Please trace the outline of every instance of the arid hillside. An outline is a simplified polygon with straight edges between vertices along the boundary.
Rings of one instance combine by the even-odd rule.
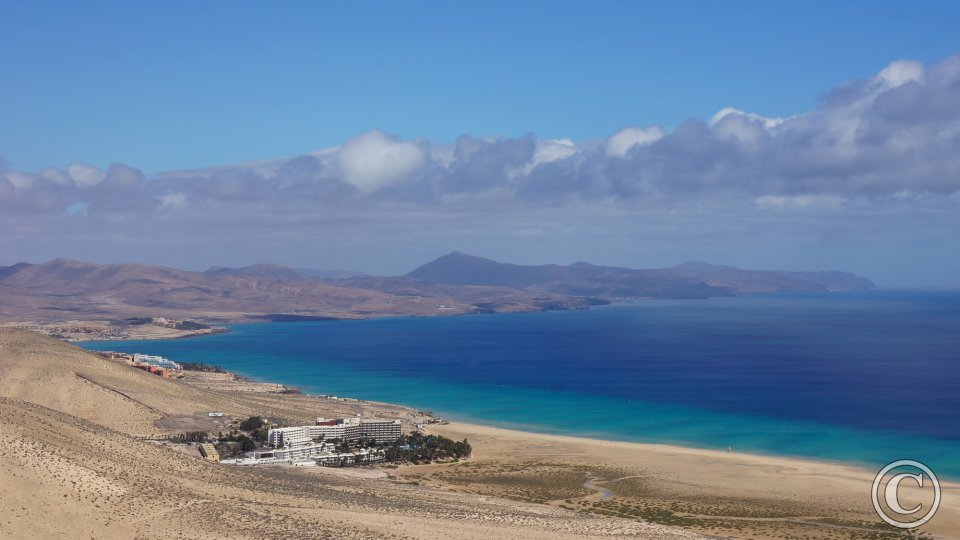
[[[129,318],[169,317],[213,322],[255,320],[278,314],[293,317],[365,318],[370,316],[463,314],[485,311],[536,311],[546,309],[584,308],[590,304],[587,299],[546,292],[531,292],[503,287],[465,286],[439,286],[406,278],[379,278],[327,281],[272,265],[194,272],[159,266],[132,264],[97,265],[78,261],[59,259],[38,265],[20,264],[0,268],[0,322],[104,321],[120,325]]]
[[[36,265],[21,263],[0,268],[0,322],[47,324],[66,321],[95,322],[122,330],[129,320],[158,317],[197,320],[212,323],[316,317],[345,319],[384,316],[421,316],[576,309],[624,298],[701,298],[761,293],[813,293],[866,290],[876,287],[869,279],[844,272],[794,272],[750,270],[691,262],[676,267],[640,270],[578,263],[567,266],[551,265],[529,266],[509,264],[455,252],[424,265],[401,277],[350,276],[343,279],[316,277],[317,271],[303,272],[267,263],[241,268],[215,268],[201,273],[145,264],[119,264],[97,265],[63,258]]]
[[[608,299],[628,297],[681,298],[700,298],[758,293],[802,293],[836,291],[868,290],[876,287],[868,278],[844,272],[792,272],[772,270],[748,270],[699,262],[688,262],[678,266],[665,268],[637,269],[595,265],[585,262],[564,266],[551,264],[534,266],[509,264],[456,252],[452,252],[412,271],[406,276],[431,283],[498,286],[577,296],[588,296]]]
[[[326,401],[310,397],[203,389],[173,380],[166,380],[96,356],[54,339],[12,329],[0,329],[0,434],[8,449],[0,467],[0,533],[5,538],[340,538],[665,538],[696,537],[692,533],[635,521],[588,516],[552,507],[472,494],[455,493],[390,480],[377,475],[366,478],[337,471],[268,467],[238,468],[203,461],[187,449],[152,439],[157,436],[203,423],[207,411],[216,410],[237,418],[255,414],[306,422],[312,417],[347,413]]]

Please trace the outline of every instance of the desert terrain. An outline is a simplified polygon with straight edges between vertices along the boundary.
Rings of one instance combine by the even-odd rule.
[[[445,490],[538,502],[576,511],[583,515],[599,515],[673,525],[713,537],[747,539],[752,538],[796,539],[801,538],[860,539],[903,538],[960,538],[960,484],[941,481],[944,495],[937,515],[926,526],[908,533],[883,524],[871,508],[870,489],[876,471],[834,463],[658,445],[631,443],[532,433],[471,424],[453,423],[442,426],[431,426],[431,431],[456,439],[469,438],[474,451],[471,461],[452,465],[401,466],[399,475]]]
[[[162,335],[138,321],[160,318],[188,319],[214,326],[229,322],[317,319],[351,319],[390,316],[438,316],[483,313],[581,309],[623,298],[700,298],[774,292],[822,293],[829,291],[869,290],[875,286],[869,279],[841,272],[792,272],[749,270],[693,262],[670,268],[641,270],[596,266],[590,264],[525,266],[503,263],[454,252],[421,266],[403,276],[382,277],[359,275],[335,280],[267,263],[241,268],[216,268],[200,272],[143,264],[94,264],[62,258],[39,264],[21,263],[0,267],[0,322],[70,339],[142,339],[180,337],[190,334]]]
[[[258,414],[279,422],[308,423],[318,416],[362,415],[398,418],[409,424],[419,415],[415,410],[385,404],[327,399],[289,393],[275,385],[238,380],[222,374],[203,374],[180,380],[164,379],[94,355],[59,340],[19,330],[0,328],[0,435],[9,445],[0,473],[0,534],[9,538],[591,538],[953,538],[960,527],[960,486],[947,482],[940,513],[921,533],[905,533],[881,524],[869,507],[870,470],[816,462],[525,433],[459,423],[429,427],[430,432],[471,441],[475,456],[459,463],[335,469],[274,466],[242,468],[202,461],[194,446],[173,444],[165,437],[190,430],[217,430],[238,419]],[[206,416],[213,411],[225,413],[221,419]]]
[[[454,493],[387,478],[371,478],[323,470],[309,471],[283,467],[238,468],[202,461],[196,452],[184,452],[158,439],[177,430],[206,428],[206,411],[219,411],[236,418],[257,414],[304,423],[317,416],[345,414],[359,406],[288,394],[218,390],[165,379],[93,355],[52,338],[16,330],[0,328],[0,435],[9,447],[0,470],[0,534],[5,538],[339,538],[449,538],[454,531],[459,538],[694,538],[698,535],[677,529],[632,520],[585,516],[556,507],[480,495]]]

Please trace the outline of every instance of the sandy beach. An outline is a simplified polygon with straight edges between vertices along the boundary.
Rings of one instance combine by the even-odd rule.
[[[12,538],[252,538],[297,536],[303,538],[604,538],[916,538],[881,523],[871,509],[869,491],[874,472],[833,463],[529,433],[463,423],[427,426],[429,432],[471,441],[474,457],[459,462],[346,469],[275,467],[240,468],[202,461],[193,447],[163,441],[163,437],[189,430],[217,430],[236,420],[257,414],[293,424],[307,422],[318,416],[360,415],[398,418],[408,427],[423,417],[411,408],[356,400],[336,400],[286,392],[275,384],[246,381],[222,374],[204,374],[180,380],[163,379],[53,339],[16,330],[0,329],[0,432],[12,450],[0,469],[0,533]],[[956,538],[960,527],[960,485],[946,482],[940,512],[922,531],[933,538]],[[208,418],[207,411],[224,412],[224,418]]]
[[[592,487],[608,489],[613,495],[606,500],[599,497],[600,490],[584,495],[584,501],[601,502],[599,512],[609,507],[629,516],[659,516],[661,522],[678,524],[710,535],[741,537],[827,537],[850,538],[879,521],[871,505],[870,490],[876,471],[838,463],[662,445],[621,442],[525,432],[473,424],[453,423],[446,426],[431,426],[430,431],[457,439],[468,438],[474,449],[473,464],[453,467],[436,466],[434,471],[421,467],[408,467],[404,473],[422,476],[425,482],[436,483],[448,489],[466,488],[478,491],[491,484],[472,473],[514,467],[516,476],[542,476],[560,471],[582,471],[581,476],[573,475],[573,482],[592,477]],[[923,530],[939,538],[960,538],[960,483],[941,481],[944,495],[938,514]],[[583,509],[591,506],[573,503],[550,499],[549,504]],[[663,515],[663,510],[673,511],[673,517]]]
[[[68,320],[64,321],[29,322],[15,321],[0,322],[0,328],[11,328],[25,330],[54,337],[67,341],[74,342],[100,340],[143,340],[176,339],[201,336],[227,332],[227,328],[219,327],[212,327],[196,329],[180,329],[161,326],[154,324],[120,324],[106,320]]]

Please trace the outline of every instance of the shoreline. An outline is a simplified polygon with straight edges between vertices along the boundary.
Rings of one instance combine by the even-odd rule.
[[[826,466],[848,467],[869,472],[872,466],[864,459],[820,458],[774,450],[766,451],[751,450],[742,452],[735,448],[729,453],[723,450],[693,443],[641,441],[617,438],[615,434],[604,434],[592,435],[564,433],[546,426],[526,425],[521,426],[499,425],[492,421],[486,422],[481,418],[464,417],[457,414],[422,407],[415,403],[406,404],[366,399],[362,396],[340,395],[337,399],[342,403],[365,404],[418,412],[430,410],[434,417],[443,419],[460,426],[469,426],[537,437],[551,437],[581,442],[588,441],[614,445],[635,445],[639,448],[702,452],[706,455],[729,455],[752,456],[760,460],[768,459],[793,460]],[[311,398],[325,399],[329,394],[308,392],[301,386],[272,381],[267,377],[248,375],[225,369],[223,375],[239,383],[246,383],[253,387],[270,388],[272,393],[298,394]],[[228,327],[221,331],[210,334],[193,335],[178,337],[161,337],[147,339],[87,340],[109,342],[150,341],[168,339],[184,339],[232,332]],[[960,486],[960,477],[948,476],[941,473],[938,477],[942,483],[947,482]],[[238,324],[267,324],[268,322],[235,323]],[[435,428],[438,424],[430,424],[427,429]]]
[[[807,459],[722,451],[675,445],[630,442],[501,428],[470,422],[452,421],[447,425],[427,424],[424,431],[457,440],[468,439],[474,451],[470,459],[456,462],[375,467],[358,479],[348,470],[299,469],[294,467],[266,468],[249,473],[311,483],[362,482],[365,489],[386,493],[408,489],[410,497],[464,501],[500,501],[508,505],[534,504],[579,523],[616,527],[639,521],[711,537],[754,538],[908,538],[894,533],[874,514],[869,493],[875,471],[853,465]],[[128,370],[108,370],[152,388],[138,397],[151,401],[159,392],[191,399],[166,406],[159,419],[147,412],[151,425],[165,433],[216,429],[204,410],[226,412],[225,422],[254,415],[283,419],[293,425],[312,422],[316,416],[359,414],[401,419],[408,428],[422,412],[410,407],[354,397],[332,400],[312,394],[282,395],[287,385],[245,382],[238,373],[202,375],[195,380],[164,380]],[[951,538],[960,527],[960,484],[943,480],[943,501],[938,515],[922,529],[937,538]],[[214,474],[237,475],[230,467],[202,464]],[[99,367],[88,374],[96,380]],[[136,429],[154,432],[144,424]],[[265,377],[247,377],[257,382]]]
[[[582,311],[607,306],[651,300],[673,300],[686,301],[759,296],[793,293],[744,293],[739,295],[695,298],[621,297],[605,299],[601,302],[589,303],[579,306],[510,310],[432,312],[428,313],[394,313],[390,312],[368,313],[326,313],[322,315],[304,315],[284,313],[215,313],[199,314],[182,319],[209,325],[209,329],[195,330],[179,330],[164,334],[163,330],[172,330],[163,327],[138,335],[129,331],[149,325],[116,325],[116,319],[104,314],[93,315],[86,318],[44,319],[40,320],[0,319],[0,327],[10,327],[39,333],[72,343],[94,341],[143,341],[192,338],[231,332],[229,325],[278,323],[355,321],[402,318],[462,317],[466,316],[529,313],[544,313],[558,311]],[[63,328],[80,327],[82,331],[76,332],[62,332]],[[826,293],[858,292],[838,290]]]
[[[361,478],[331,470],[276,467],[242,468],[224,466],[200,459],[195,446],[166,441],[173,434],[195,431],[229,431],[232,421],[259,415],[303,425],[321,417],[345,417],[360,412],[354,404],[292,396],[238,391],[234,385],[209,389],[164,378],[105,359],[59,340],[14,329],[0,329],[0,411],[7,420],[0,424],[0,434],[11,446],[0,476],[6,496],[0,498],[1,529],[18,538],[267,538],[317,537],[332,538],[411,538],[434,540],[454,535],[465,540],[496,538],[538,539],[701,538],[696,534],[654,524],[581,515],[555,507],[417,486],[418,481],[387,478],[384,470]],[[221,411],[224,417],[210,417],[209,411]]]
[[[638,442],[521,430],[486,425],[481,423],[451,420],[445,425],[432,425],[427,427],[426,431],[457,433],[473,433],[488,437],[501,437],[509,439],[521,438],[533,441],[547,441],[614,449],[661,453],[716,459],[726,459],[748,463],[787,466],[801,464],[811,468],[846,470],[853,474],[864,475],[869,474],[871,482],[876,472],[863,465],[845,461],[809,458],[796,456],[733,451],[729,452],[700,447],[661,443]],[[938,476],[941,486],[960,490],[960,480]]]
[[[512,425],[508,422],[485,421],[481,418],[467,417],[445,411],[422,406],[416,403],[402,403],[367,399],[361,395],[337,395],[341,403],[357,403],[418,412],[428,411],[435,418],[446,421],[453,425],[475,428],[479,430],[492,430],[535,438],[551,438],[573,442],[592,442],[604,445],[625,445],[643,449],[658,449],[666,451],[699,452],[706,456],[750,456],[759,461],[770,460],[796,461],[832,467],[852,468],[866,473],[875,474],[874,465],[864,458],[859,459],[823,458],[772,450],[768,451],[741,451],[734,447],[731,452],[705,445],[670,442],[642,441],[618,438],[616,434],[587,434],[565,433],[545,425]],[[306,397],[323,399],[327,394],[307,391],[302,387],[272,381],[267,378],[241,374],[227,369],[226,374],[240,381],[268,387],[283,388],[282,393],[298,393]],[[951,476],[938,472],[938,478],[942,484],[949,483],[960,488],[960,476]],[[439,424],[427,424],[424,431],[436,430]],[[882,464],[875,466],[878,471]]]
[[[410,405],[372,400],[356,396],[336,396],[335,400],[343,404],[347,403],[392,409],[418,413],[426,413],[439,420],[444,420],[445,424],[426,424],[421,431],[441,434],[461,432],[528,440],[550,441],[593,446],[687,455],[714,459],[731,458],[756,463],[787,465],[801,463],[813,467],[844,469],[870,475],[871,480],[876,473],[867,464],[851,460],[817,458],[773,452],[738,451],[735,447],[731,452],[700,446],[669,443],[630,441],[621,439],[551,432],[548,428],[536,429],[535,425],[527,429],[499,426],[485,423],[481,420],[463,420],[447,413]],[[325,395],[306,392],[300,387],[240,374],[226,369],[220,376],[231,378],[235,383],[265,388],[262,390],[236,390],[241,391],[266,392],[282,394],[298,394],[306,398],[331,399]],[[960,490],[960,478],[937,475],[941,485]]]
[[[722,451],[672,445],[617,441],[562,435],[544,434],[452,421],[447,426],[430,426],[428,431],[455,439],[468,438],[474,450],[473,458],[481,471],[485,464],[505,461],[520,464],[562,463],[584,471],[588,479],[584,486],[598,492],[583,498],[599,500],[602,507],[616,509],[616,505],[603,503],[612,493],[613,501],[663,499],[662,509],[696,507],[690,500],[705,496],[722,500],[763,500],[762,507],[773,501],[768,520],[806,524],[813,527],[852,526],[854,518],[860,523],[851,530],[881,523],[871,505],[870,490],[877,471],[856,464],[802,458]],[[940,477],[943,499],[936,516],[921,529],[937,538],[956,538],[956,531],[960,531],[960,482]],[[841,506],[854,513],[810,520],[783,517],[799,508],[808,509],[810,517]],[[635,486],[623,486],[622,479],[641,478],[646,484],[641,491]],[[724,510],[720,512],[730,519],[753,519],[733,517],[735,512]],[[549,501],[567,509],[570,501]],[[443,479],[442,467],[435,467],[438,478]],[[407,474],[418,474],[412,468]],[[682,514],[698,513],[688,510]]]
[[[51,337],[70,343],[98,341],[103,342],[120,342],[182,339],[229,333],[229,328],[217,326],[191,329],[180,329],[150,324],[134,325],[117,325],[112,322],[103,320],[70,320],[59,322],[0,322],[0,328],[13,328]]]
[[[105,314],[95,315],[85,319],[63,319],[27,320],[13,318],[0,320],[0,327],[11,327],[40,333],[70,342],[105,341],[143,341],[200,337],[232,332],[228,326],[242,324],[261,324],[276,323],[357,321],[400,318],[460,317],[475,315],[486,315],[582,311],[622,304],[650,301],[702,301],[718,299],[803,295],[807,296],[884,291],[889,292],[913,291],[914,289],[877,289],[865,291],[844,289],[810,292],[749,292],[728,296],[662,298],[653,296],[604,298],[602,302],[574,306],[511,310],[431,312],[427,313],[399,313],[387,312],[343,313],[333,312],[320,315],[304,315],[285,313],[213,313],[199,314],[183,319],[209,325],[208,329],[192,330],[175,330],[176,334],[163,335],[162,331],[156,330],[139,335],[131,334],[129,330],[142,327],[138,325],[118,325]],[[61,336],[48,330],[72,325],[77,326],[99,326],[103,335],[93,335],[83,332],[69,336]]]
[[[458,440],[467,439],[474,449],[471,458],[457,462],[440,462],[431,464],[364,467],[361,472],[350,470],[308,470],[306,474],[387,479],[400,484],[413,484],[443,491],[498,497],[609,516],[608,507],[640,500],[661,509],[648,515],[637,514],[646,521],[712,534],[698,526],[684,526],[684,516],[698,514],[698,499],[717,496],[721,517],[711,518],[725,524],[719,532],[739,531],[741,521],[755,518],[741,517],[743,501],[754,501],[765,527],[799,527],[817,531],[845,530],[860,531],[882,525],[872,508],[869,493],[876,471],[856,463],[781,455],[719,450],[670,444],[637,442],[513,429],[453,419],[436,410],[432,415],[449,421],[445,424],[426,424],[421,431]],[[328,406],[347,407],[371,416],[386,415],[408,420],[425,412],[415,407],[346,396],[330,401],[320,395],[304,393],[299,396]],[[950,531],[960,530],[960,481],[940,477],[944,498],[936,518],[923,527],[936,538],[952,538]],[[282,394],[294,387],[229,372],[217,376],[234,380],[236,385],[221,387],[220,391]],[[555,486],[539,487],[540,477],[559,478]],[[805,509],[801,515],[820,517],[797,519],[787,516],[799,508]],[[641,479],[653,485],[640,490],[629,479]],[[516,487],[519,482],[538,486],[525,491]],[[833,505],[842,505],[843,510],[834,512]],[[666,519],[661,512],[672,513]]]

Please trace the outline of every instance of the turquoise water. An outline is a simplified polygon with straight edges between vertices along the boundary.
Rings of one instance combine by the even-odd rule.
[[[177,360],[213,363],[249,377],[301,387],[304,391],[399,403],[433,411],[443,416],[491,425],[545,432],[616,439],[797,456],[857,463],[877,468],[898,458],[923,460],[941,476],[960,477],[960,293],[874,292],[804,296],[762,296],[685,301],[654,300],[617,304],[585,311],[233,325],[229,334],[179,340],[86,343],[87,348],[145,352]]]

